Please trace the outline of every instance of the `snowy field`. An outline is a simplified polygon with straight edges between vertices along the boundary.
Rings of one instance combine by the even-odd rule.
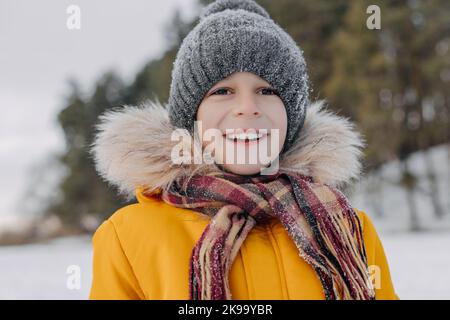
[[[28,245],[0,247],[0,299],[87,299],[91,280],[91,261],[92,257],[91,248],[90,237],[72,237],[70,238],[63,238],[49,242],[45,244],[32,244]],[[68,279],[73,273],[68,272],[73,272],[70,266],[78,266],[80,271],[80,289],[69,289],[67,285]]]
[[[388,260],[395,289],[401,299],[450,299],[450,232],[436,232],[432,233],[425,233],[413,234],[409,233],[397,234],[382,234],[380,235]]]
[[[87,299],[89,292],[91,280],[91,261],[92,257],[90,237],[80,237],[78,238],[64,238],[44,244],[37,244],[21,246],[0,247],[0,299]],[[450,232],[437,233],[409,234],[410,233],[380,234],[389,261],[395,288],[401,299],[450,299],[450,249]],[[67,272],[69,267],[74,265],[80,270],[81,280],[79,289],[69,289],[67,285],[68,279],[72,274]]]

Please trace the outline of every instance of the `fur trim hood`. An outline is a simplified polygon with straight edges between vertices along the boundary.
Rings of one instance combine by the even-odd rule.
[[[171,158],[172,149],[179,141],[170,141],[174,128],[170,123],[167,108],[159,102],[150,101],[140,106],[125,106],[109,110],[100,116],[100,120],[96,127],[97,131],[94,141],[91,146],[90,152],[94,159],[97,171],[104,180],[117,187],[120,193],[130,200],[135,196],[136,188],[143,187],[150,192],[168,187],[172,182],[181,176],[217,171],[218,167],[213,164],[173,164]],[[279,161],[279,169],[293,171],[312,176],[316,180],[339,188],[359,177],[362,169],[361,162],[362,152],[365,142],[360,133],[356,131],[354,123],[326,109],[324,100],[312,103],[308,106],[304,124],[299,132],[295,141],[288,151],[281,155]],[[195,140],[189,135],[190,142]]]

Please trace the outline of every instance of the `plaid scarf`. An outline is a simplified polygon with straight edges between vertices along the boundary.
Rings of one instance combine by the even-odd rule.
[[[344,195],[338,190],[325,184],[315,183],[312,178],[301,174],[281,171],[273,175],[244,176],[223,172],[195,175],[172,184],[168,189],[162,192],[162,200],[174,206],[194,210],[212,217],[192,251],[190,260],[189,277],[190,300],[231,300],[231,294],[228,281],[228,274],[233,261],[247,235],[256,223],[264,223],[274,217],[279,219],[299,250],[300,255],[315,271],[321,282],[326,300],[343,299],[375,299],[374,291],[370,281],[364,244],[360,222],[357,215]]]

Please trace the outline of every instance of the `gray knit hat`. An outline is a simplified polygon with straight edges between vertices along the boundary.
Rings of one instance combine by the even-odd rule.
[[[244,71],[251,72],[261,77],[277,90],[283,102],[287,112],[288,124],[286,141],[282,152],[288,150],[305,121],[306,107],[309,102],[309,83],[306,66],[302,51],[291,37],[278,25],[272,20],[266,10],[252,0],[217,0],[204,8],[200,16],[199,22],[183,40],[176,57],[174,64],[168,104],[170,120],[175,127],[188,129],[192,134],[198,108],[204,96],[216,83],[237,71]]]

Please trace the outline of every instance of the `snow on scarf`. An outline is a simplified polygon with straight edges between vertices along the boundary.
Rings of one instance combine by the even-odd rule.
[[[188,177],[176,182],[163,191],[162,197],[165,202],[177,207],[191,209],[210,216],[211,220],[193,249],[190,261],[189,283],[190,299],[201,300],[232,300],[228,279],[228,275],[233,261],[241,245],[254,225],[275,218],[279,219],[299,250],[299,254],[315,271],[321,282],[326,299],[375,299],[375,294],[369,275],[360,220],[347,199],[338,189],[326,184],[314,182],[312,177],[293,172],[279,172],[273,175],[244,176],[223,172],[216,172]]]

